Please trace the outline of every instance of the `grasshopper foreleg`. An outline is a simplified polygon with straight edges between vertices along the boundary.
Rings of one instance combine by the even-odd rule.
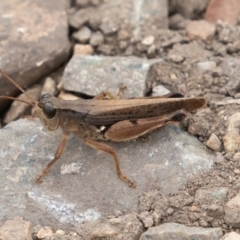
[[[54,159],[49,162],[42,172],[37,178],[36,181],[37,183],[41,183],[42,182],[42,178],[49,172],[50,168],[61,156],[64,150],[67,140],[67,136],[66,134],[62,134],[61,140],[55,153]]]
[[[118,177],[122,180],[129,184],[129,187],[135,188],[136,186],[135,182],[127,178],[121,171],[118,158],[116,153],[114,149],[107,145],[97,141],[95,141],[89,138],[85,138],[84,141],[87,145],[95,149],[100,150],[107,153],[111,154],[113,156],[117,173]]]

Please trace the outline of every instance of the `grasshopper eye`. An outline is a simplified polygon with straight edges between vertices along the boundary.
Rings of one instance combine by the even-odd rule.
[[[44,114],[45,114],[46,118],[51,119],[56,115],[56,110],[53,105],[52,103],[48,102],[44,104],[42,109]]]
[[[40,100],[45,99],[52,97],[52,95],[50,94],[44,94],[41,98]]]

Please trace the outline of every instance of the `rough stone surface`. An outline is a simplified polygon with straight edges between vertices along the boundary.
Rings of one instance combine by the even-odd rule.
[[[154,220],[151,214],[149,213],[151,212],[145,211],[143,212],[141,212],[138,216],[138,217],[142,222],[145,228],[148,229],[148,228],[153,226],[154,224]]]
[[[67,60],[69,54],[70,46],[68,38],[68,32],[67,19],[65,9],[65,0],[61,0],[57,2],[45,0],[41,1],[29,0],[22,1],[14,0],[9,1],[0,1],[0,24],[1,28],[0,39],[0,67],[12,77],[24,88],[32,84],[43,76],[52,71],[58,67]],[[13,85],[9,83],[1,76],[0,79],[0,95],[12,95],[19,92]],[[4,108],[6,101],[0,100],[0,109]]]
[[[70,91],[77,91],[89,95],[94,96],[98,94],[103,91],[110,91],[115,97],[121,84],[125,84],[127,88],[124,92],[124,97],[139,97],[143,95],[144,89],[144,81],[151,64],[162,61],[162,59],[149,60],[132,57],[127,58],[123,57],[115,57],[93,56],[86,56],[74,55],[67,66],[64,73],[61,83],[63,89]]]
[[[222,70],[224,75],[228,76],[227,86],[226,87],[228,92],[230,96],[233,96],[240,91],[240,82],[238,78],[240,73],[240,58],[238,57],[225,57],[222,62],[221,65]]]
[[[87,226],[89,227],[83,227],[78,230],[78,234],[84,238],[82,239],[89,239],[93,240],[104,239],[111,239],[109,240],[120,239],[139,240],[139,238],[144,230],[142,223],[141,223],[136,214],[130,214],[125,216],[116,218],[111,218],[102,222],[98,223],[92,223],[94,224]],[[87,235],[86,232],[90,232]]]
[[[226,234],[219,240],[239,240],[240,238],[240,234],[239,234],[235,232],[231,232]]]
[[[208,206],[207,207],[207,214],[209,217],[218,218],[222,217],[224,213],[223,208],[221,205],[217,204],[213,203],[215,204],[212,204]]]
[[[225,188],[217,187],[219,188],[205,189],[200,189],[196,191],[195,197],[195,201],[198,202],[203,202],[205,201],[212,202],[218,201],[223,203],[227,196],[228,190],[229,189]]]
[[[115,148],[120,160],[122,171],[130,178],[135,180],[137,184],[137,189],[131,189],[117,177],[112,157],[108,155],[90,148],[74,137],[70,137],[64,153],[60,161],[55,164],[40,186],[33,181],[36,177],[53,156],[60,138],[60,132],[49,135],[43,128],[37,120],[33,121],[23,119],[12,123],[0,130],[1,158],[0,175],[4,180],[0,181],[0,201],[5,207],[0,213],[0,217],[3,221],[5,216],[11,217],[17,214],[23,216],[34,224],[56,225],[65,228],[70,226],[77,227],[81,225],[83,221],[91,221],[114,214],[117,210],[125,214],[137,210],[137,198],[150,187],[159,186],[161,193],[175,192],[186,183],[188,179],[201,172],[209,170],[213,163],[213,156],[204,151],[198,140],[174,126],[164,127],[149,135],[148,141],[143,143],[141,139],[123,143],[108,143]],[[60,175],[60,168],[62,164],[71,164],[73,163],[80,165],[80,171],[73,174]],[[171,149],[170,153],[165,149]]]
[[[176,223],[165,223],[159,226],[150,228],[145,232],[141,235],[140,240],[169,240],[176,239],[187,240],[191,239],[202,240],[219,240],[222,236],[223,234],[221,228],[207,228],[193,227],[189,227]]]
[[[224,218],[227,224],[233,227],[238,228],[240,227],[240,217],[239,219],[240,213],[240,194],[237,195],[237,196],[233,198],[229,201],[227,203],[224,210],[225,212],[225,216]]]
[[[212,56],[212,54],[211,52],[207,50],[202,48],[199,44],[196,44],[196,42],[192,42],[188,44],[175,44],[171,50],[169,51],[168,56],[175,55],[175,58],[180,59],[179,61],[185,60],[185,63],[191,63],[189,64],[197,63]]]
[[[215,25],[203,20],[198,20],[200,21],[193,21],[188,24],[186,28],[186,30],[190,38],[199,38],[203,40],[206,40],[212,37],[213,37],[214,34],[216,30],[215,27]]]
[[[30,222],[25,221],[20,217],[16,217],[14,218],[6,221],[0,228],[0,239],[3,240],[32,240],[31,233],[32,235],[32,226]]]

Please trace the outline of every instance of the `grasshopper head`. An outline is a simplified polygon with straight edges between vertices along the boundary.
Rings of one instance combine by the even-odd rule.
[[[10,82],[23,93],[27,96],[30,101],[26,101],[9,96],[0,96],[0,99],[7,99],[14,100],[28,104],[33,106],[36,110],[36,114],[39,118],[44,126],[45,126],[50,130],[55,130],[58,128],[59,124],[59,111],[56,107],[58,102],[56,100],[52,95],[48,94],[43,95],[40,100],[39,102],[35,101],[29,94],[25,92],[23,88],[20,86],[10,77],[2,70],[0,68],[0,73]]]
[[[38,104],[37,113],[38,116],[43,125],[48,128],[48,130],[52,131],[57,129],[59,126],[59,112],[57,108],[55,107],[54,103],[54,99],[55,99],[52,95],[48,94],[46,94],[42,96]]]

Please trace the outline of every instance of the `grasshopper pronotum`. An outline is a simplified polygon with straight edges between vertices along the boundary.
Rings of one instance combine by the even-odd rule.
[[[20,101],[32,105],[36,110],[36,116],[40,119],[42,124],[49,130],[53,131],[60,127],[62,131],[62,136],[54,157],[47,165],[38,177],[35,182],[40,183],[45,175],[49,172],[50,168],[61,156],[64,150],[67,140],[69,134],[74,134],[84,141],[88,146],[110,154],[113,156],[118,177],[127,183],[132,187],[136,186],[135,182],[126,177],[121,171],[118,158],[114,149],[106,144],[98,140],[109,140],[119,142],[136,138],[155,129],[172,122],[178,122],[184,119],[187,113],[202,107],[205,105],[205,98],[178,98],[182,95],[175,94],[171,94],[161,97],[147,97],[127,99],[114,99],[111,93],[107,92],[102,93],[89,100],[62,100],[45,93],[38,102],[34,100],[12,79],[0,69],[0,73],[29,98],[29,102],[27,102],[7,96],[0,96],[2,98]]]

